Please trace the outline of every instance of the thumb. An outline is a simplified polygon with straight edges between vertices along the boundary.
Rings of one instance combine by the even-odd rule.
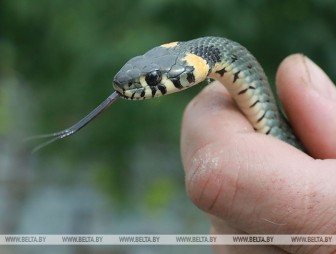
[[[282,62],[278,70],[276,79],[278,94],[284,106],[287,115],[296,133],[300,138],[305,147],[313,157],[322,159],[331,158],[336,158],[336,87],[325,73],[314,63],[308,58],[300,54],[296,54],[288,57]]]

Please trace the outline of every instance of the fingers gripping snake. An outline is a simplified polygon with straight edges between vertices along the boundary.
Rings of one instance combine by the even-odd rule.
[[[114,92],[94,110],[77,123],[65,130],[51,134],[39,135],[32,138],[52,138],[35,149],[36,150],[56,140],[72,135],[91,121],[120,97],[131,100],[137,100],[157,97],[181,91],[199,83],[209,78],[220,81],[228,90],[239,108],[257,132],[273,136],[302,150],[301,144],[293,132],[287,121],[278,108],[266,76],[262,68],[255,58],[247,49],[236,42],[221,37],[204,37],[184,42],[173,42],[156,47],[150,50],[143,55],[132,58],[123,66],[113,79]]]

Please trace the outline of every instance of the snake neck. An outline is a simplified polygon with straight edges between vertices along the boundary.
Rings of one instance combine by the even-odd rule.
[[[190,53],[195,54],[205,61],[207,66],[202,68],[198,67],[194,69],[203,70],[208,69],[207,77],[217,80],[223,84],[227,89],[240,109],[252,125],[256,132],[262,133],[267,135],[271,135],[288,143],[298,148],[302,149],[302,145],[294,134],[288,122],[279,109],[273,95],[267,78],[261,66],[250,52],[238,43],[223,38],[211,37],[206,37],[194,42],[194,46],[190,47]]]

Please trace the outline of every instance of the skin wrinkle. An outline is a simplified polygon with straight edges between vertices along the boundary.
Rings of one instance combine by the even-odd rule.
[[[274,230],[276,232],[280,232],[283,230],[283,226],[286,225],[287,225],[286,218],[285,220],[286,217],[284,213],[280,217],[277,213],[277,210],[273,209],[269,209],[271,210],[267,213],[263,212],[265,211],[263,209],[262,212],[260,216],[258,217],[260,218],[258,224],[259,222],[260,227],[264,227],[264,229],[260,231],[257,232],[260,232],[265,231],[265,228],[269,228]],[[259,199],[262,201],[263,201],[263,199]],[[281,209],[282,207],[280,206],[279,208]],[[269,203],[271,203],[270,200]]]
[[[237,206],[239,210],[239,200],[240,200],[239,196],[244,195],[245,189],[244,184],[244,176],[246,176],[249,174],[245,170],[248,171],[249,165],[248,161],[241,160],[240,152],[239,148],[241,145],[241,143],[246,143],[242,137],[245,135],[241,135],[239,139],[235,139],[233,143],[229,146],[231,147],[230,152],[230,156],[226,163],[230,165],[234,165],[231,171],[235,173],[234,180],[235,180],[231,188],[233,188],[233,193],[229,195],[231,202],[226,205],[226,218],[234,219],[234,216],[237,212]],[[240,220],[240,215],[237,215],[236,221],[239,222]],[[233,160],[236,163],[232,164]],[[242,172],[243,168],[245,172]]]
[[[188,194],[196,187],[200,191],[194,192],[190,195],[191,199],[197,204],[204,204],[203,199],[209,195],[204,193],[208,192],[207,187],[209,181],[213,181],[213,179],[221,179],[221,177],[212,177],[216,170],[218,173],[215,175],[220,176],[220,174],[223,162],[219,163],[218,159],[214,160],[209,159],[218,155],[209,155],[209,151],[213,149],[213,145],[216,147],[221,145],[212,144],[203,146],[196,151],[190,158],[192,166],[192,175],[187,177],[187,181],[189,182],[188,189]],[[210,205],[205,205],[208,207],[201,206],[202,209],[210,212],[217,203],[216,198],[212,200]],[[231,164],[227,161],[235,160],[233,161],[239,161],[239,156],[237,153],[237,148],[235,153],[230,152],[231,156],[236,159],[231,159],[225,160],[224,164]],[[215,196],[218,198],[224,187],[223,187],[226,181],[221,181],[219,187],[215,190],[219,194]],[[236,191],[240,190],[236,183],[232,182],[232,178],[230,176],[230,185],[232,190]],[[234,201],[235,195],[230,194],[230,200],[232,200],[231,204],[225,207],[229,208],[236,207],[233,205]],[[240,166],[233,168],[233,172],[240,172],[239,168],[241,168],[240,163],[236,163]],[[230,214],[233,214],[232,211],[225,211],[226,216],[230,216]],[[205,154],[205,158],[200,158],[198,154]],[[223,151],[220,151],[218,156],[222,156]],[[224,213],[222,210],[220,215],[224,217]],[[238,180],[239,176],[238,175],[233,178]],[[206,180],[204,176],[206,176]],[[233,156],[231,155],[236,154]]]
[[[311,233],[315,233],[326,232],[330,232],[328,225],[330,225],[330,220],[325,220],[326,219],[322,220],[318,220],[319,222],[320,223],[315,223],[315,228],[314,226],[311,230]],[[319,212],[319,218],[323,218],[326,215],[330,214],[329,210],[327,207],[324,209],[320,209]],[[324,229],[325,227],[327,230],[327,231]],[[309,223],[309,221],[306,222]]]
[[[303,184],[299,183],[293,186],[293,190],[288,193],[288,197],[290,197],[295,196],[293,197],[299,196],[303,197],[302,202],[300,203],[295,204],[295,206],[289,207],[292,212],[294,218],[298,217],[297,219],[303,221],[299,224],[294,224],[295,228],[292,228],[292,232],[301,232],[305,225],[305,219],[303,218],[307,218],[308,223],[311,225],[312,222],[308,219],[312,217],[310,213],[314,211],[314,209],[307,209],[307,207],[311,207],[311,202],[310,198],[305,198],[311,196],[309,190],[313,189],[314,190],[315,189],[311,187],[307,188],[306,186],[310,186],[309,181],[305,180],[307,179],[302,179]]]
[[[322,96],[326,99],[333,101],[335,101],[336,97],[336,91],[334,87],[334,85],[330,79],[326,74],[324,76],[320,76],[318,75],[320,74],[315,72],[320,71],[324,72],[319,67],[308,58],[307,57],[303,55],[302,60],[301,58],[302,64],[305,68],[305,72],[306,72],[305,76],[309,77],[308,78],[307,82],[309,87],[312,88]],[[327,85],[322,86],[321,87],[321,83],[325,84]],[[315,81],[313,77],[313,75],[315,77]]]
[[[335,234],[336,232],[335,228],[333,223],[331,223],[334,219],[334,214],[335,212],[331,205],[326,207],[320,205],[327,201],[325,201],[325,196],[318,196],[314,194],[314,198],[318,201],[312,204],[316,204],[311,208],[310,212],[313,213],[317,211],[318,211],[318,214],[316,215],[313,214],[311,217],[317,218],[314,220],[316,221],[315,226],[311,231],[314,232],[331,232],[331,234]],[[307,219],[307,224],[311,225],[311,221],[308,220],[308,217]],[[316,191],[314,192],[318,193],[320,192]],[[330,203],[334,201],[332,199],[332,201]],[[318,231],[315,229],[319,229]]]
[[[254,214],[257,219],[258,217],[258,221],[261,216],[260,216],[262,213],[262,211],[257,211],[259,210],[259,206],[258,208],[260,201],[259,203],[259,199],[261,202],[263,199],[263,195],[262,193],[258,193],[260,194],[255,198],[254,203],[254,204],[251,214]],[[263,223],[258,222],[256,226],[257,228],[256,227],[256,232],[262,232],[263,230],[263,225],[262,225]]]
[[[203,171],[206,172],[210,170],[210,168],[213,172],[213,170],[217,171],[218,162],[217,165],[213,165],[213,162],[209,159],[212,157],[209,153],[209,147],[207,147],[205,154],[205,158],[203,161],[202,167],[206,170]],[[204,196],[206,201],[207,194],[205,195],[209,181],[212,180],[211,178],[213,174],[208,174],[208,176],[203,188],[199,196],[199,199],[201,203],[203,199]],[[213,206],[213,205],[216,200],[216,196],[218,195],[219,191],[217,191],[217,195],[215,195],[215,199],[213,201],[209,200],[210,204],[210,207]],[[210,211],[212,210],[208,207],[207,206],[206,210]],[[204,175],[203,173],[202,176]]]
[[[304,199],[304,204],[303,202],[304,208],[303,216],[302,221],[303,219],[302,228],[306,224],[312,225],[311,217],[314,217],[314,211],[317,210],[319,211],[319,217],[321,220],[317,220],[318,216],[314,221],[317,227],[313,227],[312,232],[318,232],[314,229],[320,226],[323,221],[323,218],[322,214],[324,210],[328,210],[328,208],[323,209],[323,207],[319,208],[321,201],[324,198],[318,196],[317,193],[323,193],[323,187],[322,190],[317,190],[315,189],[319,186],[312,186],[310,182],[305,179],[304,181],[304,185],[302,189],[304,190],[304,194],[302,195]],[[314,190],[315,191],[310,191],[310,190]],[[302,230],[301,228],[300,231]]]
[[[305,192],[304,197],[306,197],[306,211],[305,209],[306,220],[303,221],[301,227],[303,228],[307,225],[310,225],[311,229],[311,232],[328,232],[332,231],[336,233],[335,229],[330,222],[333,221],[334,215],[334,211],[331,206],[320,206],[324,203],[329,203],[329,201],[326,201],[324,195],[318,195],[318,193],[323,193],[329,189],[324,185],[318,188],[320,186],[312,186],[311,183],[308,185],[309,181],[305,181],[307,183],[305,184],[306,188],[304,188]],[[311,218],[315,218],[314,221],[311,221]],[[316,224],[312,228],[312,223]],[[330,203],[334,202],[332,199]],[[318,231],[315,229],[321,229]],[[300,231],[303,229],[299,229]],[[323,182],[323,180],[320,181]],[[326,225],[326,227],[323,226]]]
[[[304,84],[308,85],[312,84],[312,79],[311,74],[309,70],[309,68],[307,64],[307,63],[306,59],[307,60],[306,56],[302,54],[300,60],[301,60],[305,70],[305,76],[301,76],[300,78],[302,79]],[[308,80],[307,80],[303,77],[308,77]]]
[[[266,171],[270,169],[274,172],[273,165],[269,165],[267,164],[268,160],[264,160],[264,159],[258,152],[254,150],[250,150],[248,154],[247,155],[246,172],[247,170],[246,175],[248,175],[249,167],[250,164],[255,166],[251,169],[251,172],[255,172],[255,169],[262,169],[259,171]],[[254,216],[260,218],[261,222],[263,222],[268,221],[262,218],[263,211],[262,210],[258,211],[259,209],[259,203],[263,203],[258,201],[258,200],[263,201],[264,195],[269,191],[267,187],[267,183],[262,182],[258,177],[255,182],[255,185],[260,186],[260,188],[259,192],[255,197],[252,203],[254,204],[251,214],[254,214]],[[264,223],[258,223],[254,226],[256,227],[256,232],[263,232],[257,229],[258,228],[263,227],[262,224]],[[253,163],[249,163],[249,161],[253,161]],[[252,176],[253,178],[253,173]],[[280,224],[275,224],[278,225]]]
[[[310,207],[309,201],[310,201],[308,197],[310,196],[308,195],[309,189],[309,182],[306,178],[302,180],[304,181],[303,188],[302,188],[305,194],[303,194],[303,209],[304,211],[302,215],[302,220],[305,221],[309,218],[308,214],[311,206]],[[304,222],[303,225],[305,224]]]
[[[219,198],[222,188],[224,183],[222,182],[221,181],[220,187],[219,187],[217,192],[214,196],[214,200],[213,201],[208,208],[209,211],[211,212],[213,208],[217,202],[217,201]]]
[[[288,216],[284,213],[280,215],[277,214],[278,210],[283,209],[282,205],[273,205],[273,209],[270,209],[270,214],[268,215],[272,216],[272,223],[265,226],[265,228],[269,228],[275,232],[276,233],[282,233],[283,231],[284,226],[288,225],[288,222],[286,222],[286,217]],[[267,218],[266,221],[268,221]],[[273,226],[275,225],[276,227]],[[267,229],[266,231],[268,231]],[[265,232],[265,229],[264,230]]]
[[[313,222],[317,225],[321,225],[321,222],[326,221],[330,223],[332,220],[332,218],[326,220],[326,216],[321,214],[320,211],[323,211],[323,207],[318,207],[322,199],[323,201],[323,196],[317,196],[316,193],[319,193],[319,190],[316,190],[316,187],[312,186],[308,188],[303,188],[298,185],[294,186],[294,190],[304,190],[303,193],[296,191],[293,195],[309,197],[301,203],[299,203],[291,209],[296,212],[294,213],[295,217],[299,217],[300,221],[304,215],[307,219],[296,225],[297,227],[289,229],[291,233],[292,232],[302,232],[302,229],[306,227],[305,225],[309,225],[311,227]],[[314,232],[315,227],[314,225],[311,232]],[[307,205],[307,200],[309,200],[309,205]],[[322,232],[330,232],[330,230],[324,231]],[[317,210],[319,217],[316,216]],[[312,222],[311,218],[315,218]],[[289,197],[292,195],[291,193]],[[330,213],[330,215],[334,213]],[[306,208],[309,207],[309,209]]]
[[[255,167],[253,167],[253,165],[258,164],[264,164],[262,160],[257,160],[261,162],[259,163],[254,162],[256,161],[251,160],[251,158],[256,158],[254,157],[255,151],[253,150],[249,150],[246,155],[247,159],[245,160],[241,160],[239,156],[238,156],[237,157],[240,162],[239,163],[237,182],[238,182],[240,178],[241,184],[236,184],[237,188],[235,190],[235,194],[237,194],[240,190],[242,193],[242,195],[246,196],[246,190],[239,186],[244,186],[244,182],[247,181],[243,178],[250,178],[250,174],[253,179],[254,177]],[[254,214],[255,217],[258,217],[258,213],[262,212],[255,212],[259,210],[258,209],[259,204],[257,200],[262,200],[263,192],[262,188],[257,195],[253,197],[253,199],[252,203],[254,204],[252,209],[249,206],[249,212],[250,214]],[[236,146],[236,154],[238,155],[238,152],[239,147],[247,145],[243,134],[241,140],[240,138],[241,144]],[[253,228],[257,227],[261,224],[258,223],[257,225],[253,225]],[[246,186],[249,190],[252,186]],[[239,221],[240,216],[236,216],[238,217],[237,221]],[[255,185],[258,185],[257,182],[254,182]],[[242,172],[242,167],[244,170],[244,172]],[[235,196],[234,195],[233,200],[235,200]],[[237,198],[237,199],[239,203],[239,198]],[[251,203],[251,200],[249,200],[249,203]],[[257,229],[256,232],[260,232]],[[258,178],[255,180],[259,180]],[[253,163],[250,162],[253,161]],[[235,206],[238,207],[240,206]],[[251,226],[252,228],[252,223]]]
[[[301,202],[301,203],[294,204],[294,203],[290,206],[289,204],[287,209],[290,214],[295,218],[301,219],[308,216],[306,206],[307,206],[305,196],[307,196],[307,195],[304,190],[302,193],[301,189],[305,190],[304,186],[303,189],[299,184],[295,184],[297,185],[294,185],[292,190],[289,192],[288,196],[292,199],[296,198],[298,196],[302,196],[303,198]],[[294,228],[293,227],[293,232],[301,232],[304,223],[300,223],[302,224],[296,224]],[[289,202],[290,205],[293,202]],[[303,181],[306,182],[308,181]]]
[[[228,209],[229,208],[227,213],[229,218],[230,216],[231,218],[231,214],[234,214],[233,209],[235,207],[234,202],[235,199],[236,201],[236,197],[238,192],[238,185],[239,187],[238,180],[241,178],[239,177],[241,170],[241,163],[239,161],[239,156],[237,156],[238,154],[238,148],[237,143],[234,147],[234,150],[235,158],[238,162],[237,173],[236,180],[234,186],[236,186],[233,193],[230,204],[228,205]]]
[[[255,208],[255,212],[252,213],[256,215],[254,216],[260,219],[256,222],[256,228],[255,232],[263,232],[265,227],[265,222],[269,223],[270,221],[264,219],[263,217],[267,216],[267,214],[264,214],[263,209],[258,209],[258,207],[259,203],[263,204],[264,197],[266,193],[270,191],[270,187],[267,182],[265,183],[257,180],[259,180],[260,179],[255,179],[259,182],[256,183],[257,186],[261,186],[259,192],[254,201]],[[273,169],[274,165],[268,164],[269,161],[260,156],[260,154],[255,151],[250,151],[254,153],[249,157],[254,158],[255,162],[253,164],[255,167],[255,169],[259,169],[262,172],[270,172],[270,177],[272,176],[276,169]],[[276,218],[277,221],[280,221],[277,223],[270,223],[271,228],[275,228],[274,227],[275,224],[280,231],[281,231],[282,226],[287,224],[288,223],[283,223],[283,219]],[[273,183],[272,188],[276,187],[275,183],[274,185]],[[277,176],[274,180],[278,181]],[[280,183],[283,183],[283,180],[280,180]],[[286,218],[285,214],[284,213],[284,218]],[[265,186],[265,188],[261,187]],[[265,205],[269,205],[268,203]]]
[[[252,150],[248,155],[248,161],[255,160],[253,165],[254,165],[255,168],[261,168],[263,169],[267,167],[264,162],[268,162],[262,159],[264,158],[260,158],[259,154]],[[255,214],[256,217],[260,217],[257,211],[258,211],[258,207],[259,203],[258,200],[262,201],[265,193],[265,189],[260,189],[259,192],[254,201],[254,205],[252,214]],[[259,184],[260,180],[258,179],[257,179]],[[252,167],[252,171],[253,173],[253,169]],[[261,212],[262,211],[258,212],[261,213]],[[260,185],[263,186],[265,185]],[[255,159],[252,159],[253,158]],[[257,231],[258,233],[258,230]]]
[[[230,185],[233,190],[233,193],[229,194],[230,200],[231,201],[226,201],[226,212],[221,211],[220,216],[228,218],[233,218],[232,214],[235,214],[233,210],[233,208],[237,207],[235,204],[235,200],[240,200],[237,197],[239,192],[241,191],[241,186],[243,186],[239,184],[239,179],[241,179],[240,175],[241,169],[241,162],[237,147],[238,147],[237,140],[235,140],[234,144],[233,144],[229,147],[233,148],[229,151],[227,158],[229,159],[225,160],[225,164],[231,164],[231,160],[236,162],[234,168],[233,166],[231,172],[236,172],[235,176],[230,178],[230,182],[232,182]],[[224,188],[224,183],[221,184],[222,188]],[[214,213],[219,213],[215,211],[214,211]]]
[[[311,232],[316,232],[320,233],[325,232],[332,232],[329,234],[335,234],[336,232],[334,225],[331,223],[329,222],[333,220],[334,214],[334,210],[329,207],[325,207],[324,209],[322,208],[319,209],[319,217],[316,217],[321,219],[315,221],[319,221],[314,228],[312,228]],[[307,223],[309,223],[308,220]],[[330,219],[325,219],[328,218]]]
[[[195,151],[194,155],[191,155],[190,158],[191,164],[191,168],[193,168],[193,170],[191,170],[192,174],[192,175],[185,179],[190,183],[190,187],[192,190],[194,185],[198,185],[197,183],[200,181],[199,178],[204,178],[202,177],[207,176],[207,179],[204,187],[202,187],[201,194],[197,195],[198,196],[193,195],[189,195],[192,199],[192,200],[196,202],[201,200],[203,193],[205,190],[208,181],[209,181],[211,174],[207,174],[206,171],[207,173],[209,167],[207,167],[208,159],[206,158],[204,159],[199,157],[199,154],[205,154],[210,158],[212,157],[208,155],[208,152],[203,152],[203,150],[207,151],[212,149],[208,148],[214,144],[212,143],[208,144],[206,144]],[[190,191],[187,192],[190,193]]]
[[[210,151],[212,147],[208,147],[202,149],[207,151],[202,153],[207,157],[199,159],[201,158],[194,159],[199,156],[197,154],[193,160],[198,160],[202,164],[197,168],[203,168],[202,173],[196,176],[194,174],[193,178],[197,177],[202,178],[206,175],[208,176],[206,180],[193,180],[196,182],[205,181],[204,186],[202,183],[202,189],[198,197],[199,198],[193,197],[196,199],[201,203],[205,204],[202,200],[208,196],[207,192],[208,192],[207,186],[211,192],[215,192],[217,194],[211,194],[212,197],[215,197],[211,200],[207,200],[211,203],[208,206],[208,204],[202,209],[211,212],[215,205],[218,204],[217,200],[222,192],[223,187],[226,181],[218,181],[221,177],[221,166],[216,155],[209,155],[209,151]],[[208,186],[209,181],[212,181],[212,186]],[[221,151],[219,151],[219,156],[221,155]],[[196,153],[199,154],[200,150]],[[199,185],[198,183],[194,185]],[[214,187],[216,188],[214,191]]]
[[[199,159],[194,155],[192,155],[191,158],[191,168],[192,170],[188,172],[192,172],[192,175],[191,175],[186,178],[187,184],[185,185],[190,187],[186,190],[193,201],[193,202],[197,203],[198,199],[195,195],[192,195],[193,192],[188,189],[194,189],[193,187],[195,184],[196,180],[194,180],[198,175],[198,178],[200,174],[199,172],[201,169],[202,163],[200,159]],[[198,154],[198,152],[203,150],[204,148],[205,147],[202,147],[195,151],[195,154]],[[202,172],[204,170],[203,168]],[[195,165],[196,163],[196,167]],[[188,183],[189,181],[189,185]]]
[[[263,218],[261,219],[271,224],[279,226],[279,227],[287,225],[286,223],[278,223],[265,218]],[[275,232],[277,232],[276,229]]]

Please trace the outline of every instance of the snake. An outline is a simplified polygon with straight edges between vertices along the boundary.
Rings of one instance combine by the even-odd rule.
[[[220,37],[207,36],[187,41],[170,42],[153,48],[142,55],[132,58],[126,62],[113,78],[113,87],[115,91],[96,108],[78,122],[70,127],[61,131],[49,134],[38,135],[31,138],[49,138],[49,140],[36,147],[35,151],[55,141],[72,135],[84,127],[106,109],[119,98],[130,100],[141,100],[163,96],[181,91],[208,80],[216,80],[223,84],[229,92],[238,107],[248,120],[256,132],[275,137],[301,150],[305,149],[295,134],[289,123],[277,104],[268,80],[261,66],[253,55],[242,45],[234,41]]]

